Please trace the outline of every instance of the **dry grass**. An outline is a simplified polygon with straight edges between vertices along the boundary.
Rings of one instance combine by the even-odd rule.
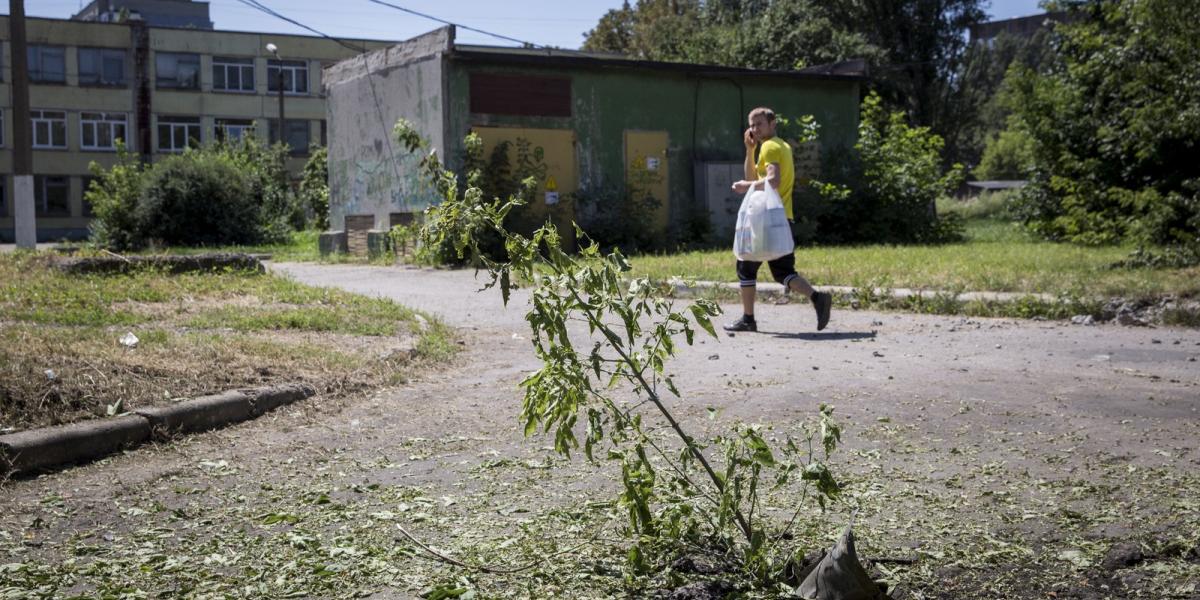
[[[0,431],[65,423],[230,389],[288,382],[307,382],[326,394],[338,395],[354,389],[403,381],[418,362],[443,360],[452,350],[448,330],[433,319],[420,320],[413,311],[386,300],[367,298],[339,291],[307,287],[276,276],[245,272],[169,275],[148,271],[112,276],[66,276],[53,269],[51,255],[24,254],[0,256],[0,410]],[[122,345],[118,339],[130,332],[139,338],[135,348]]]

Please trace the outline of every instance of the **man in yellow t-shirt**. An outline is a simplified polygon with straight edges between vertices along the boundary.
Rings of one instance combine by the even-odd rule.
[[[735,194],[744,195],[752,188],[762,191],[765,180],[780,193],[789,223],[794,220],[792,196],[795,175],[791,147],[784,141],[776,137],[776,116],[770,108],[760,107],[749,112],[749,127],[744,134],[745,155],[744,168],[745,179],[734,183],[732,187]],[[815,290],[808,281],[795,271],[795,253],[789,253],[784,256],[767,262],[772,275],[788,292],[795,291],[810,299],[816,312],[818,331],[823,330],[829,322],[832,300],[831,294]],[[723,327],[728,331],[758,331],[754,313],[757,274],[762,262],[738,260],[736,269],[740,284],[740,294],[743,307],[743,317]]]

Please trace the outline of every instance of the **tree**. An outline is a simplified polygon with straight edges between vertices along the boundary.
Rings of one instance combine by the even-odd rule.
[[[957,126],[946,138],[948,159],[970,165],[980,165],[987,145],[997,143],[998,133],[1007,128],[1011,110],[1005,80],[1012,67],[1017,65],[1037,71],[1049,63],[1053,57],[1050,45],[1051,29],[1046,26],[1028,37],[1002,33],[991,40],[990,44],[976,43],[967,48],[960,71],[955,80],[955,90],[951,97],[948,118],[956,120]]]
[[[1075,17],[1056,26],[1056,61],[1042,72],[1021,68],[1012,79],[1012,109],[1032,138],[1036,166],[1019,204],[1019,213],[1034,230],[1049,238],[1085,243],[1111,243],[1126,240],[1149,246],[1176,246],[1196,249],[1194,256],[1200,260],[1200,163],[1194,159],[1200,142],[1200,38],[1200,3],[1165,0],[1074,0],[1059,4]]]
[[[874,85],[890,108],[902,108],[916,126],[928,126],[951,142],[952,152],[959,124],[976,104],[959,102],[960,76],[967,45],[964,34],[968,27],[983,20],[982,0],[709,0],[639,0],[635,6],[608,11],[587,35],[584,49],[620,52],[641,59],[690,62],[761,69],[790,70],[855,58],[866,59],[874,76]]]
[[[882,58],[871,64],[876,88],[889,106],[903,109],[915,125],[930,127],[943,138],[954,139],[960,120],[954,110],[958,79],[966,52],[967,41],[964,34],[970,26],[983,20],[982,0],[837,0],[830,3],[833,20],[861,34],[875,47],[881,50]]]
[[[796,0],[788,2],[768,2],[764,0],[639,0],[633,9],[627,1],[622,8],[611,10],[602,17],[596,28],[586,34],[584,49],[618,52],[646,60],[681,61],[751,68],[788,70],[853,58],[870,58],[883,56],[878,50],[868,44],[862,34],[848,29],[834,19],[834,12],[814,0]]]
[[[586,33],[584,42],[581,49],[586,51],[620,53],[629,53],[632,46],[634,12],[626,0],[621,9],[611,9],[602,16],[596,27]]]
[[[836,20],[835,12],[822,3],[806,0],[790,2],[773,2],[753,18],[741,21],[737,28],[733,57],[740,66],[762,69],[789,70],[859,58],[876,64],[884,58],[884,52],[870,42],[863,32],[850,29]]]

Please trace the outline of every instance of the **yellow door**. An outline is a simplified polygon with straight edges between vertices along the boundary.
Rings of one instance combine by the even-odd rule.
[[[626,183],[638,198],[652,198],[658,203],[654,211],[654,223],[657,228],[665,231],[669,218],[669,179],[667,150],[669,142],[669,137],[667,131],[649,131],[625,130]]]
[[[577,190],[577,180],[574,133],[570,130],[553,129],[488,127],[472,127],[473,131],[483,140],[483,158],[485,165],[490,162],[498,146],[507,141],[506,153],[509,169],[515,169],[519,153],[524,146],[527,160],[539,169],[544,166],[545,175],[532,201],[510,227],[524,234],[543,223],[549,218],[557,228],[564,241],[564,247],[569,250],[574,248],[574,207],[568,196]]]

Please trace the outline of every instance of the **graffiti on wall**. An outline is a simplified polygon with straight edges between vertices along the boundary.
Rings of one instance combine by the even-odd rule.
[[[420,212],[436,200],[436,195],[430,183],[424,180],[419,169],[419,157],[411,155],[379,158],[366,158],[361,155],[344,160],[331,160],[329,164],[330,188],[334,221],[341,222],[345,215],[386,215],[390,213]]]

